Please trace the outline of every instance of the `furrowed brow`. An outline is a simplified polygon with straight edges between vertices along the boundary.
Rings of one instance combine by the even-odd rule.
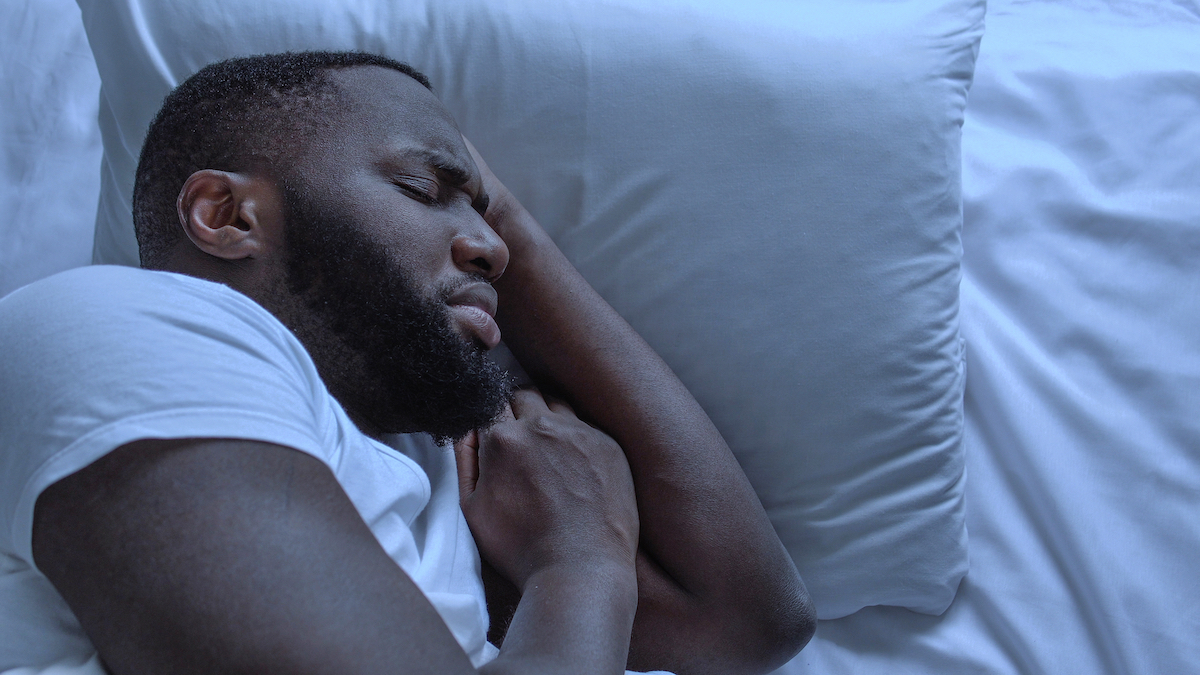
[[[441,152],[429,150],[420,151],[422,159],[432,166],[440,173],[443,180],[455,187],[460,187],[471,181],[472,173],[454,158]],[[482,215],[486,212],[490,199],[489,195],[480,188],[478,196],[472,201],[472,208]]]
[[[452,157],[441,152],[424,150],[419,152],[423,160],[439,172],[447,183],[456,187],[460,187],[470,181],[471,175],[467,168]]]
[[[440,179],[455,187],[460,187],[471,179],[471,172],[453,156],[436,150],[421,148],[401,148],[387,150],[379,157],[378,162],[381,167],[391,171],[399,170],[407,164],[419,163],[431,168],[438,174]]]
[[[398,167],[402,161],[409,161],[416,160],[434,169],[440,180],[453,187],[461,187],[472,180],[473,173],[453,156],[437,150],[422,148],[409,148],[398,152],[394,155],[383,160],[383,164],[390,167]],[[478,195],[472,202],[472,207],[482,215],[486,210],[491,199],[481,188]]]

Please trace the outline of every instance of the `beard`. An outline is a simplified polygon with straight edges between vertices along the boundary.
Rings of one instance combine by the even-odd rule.
[[[500,414],[513,391],[512,379],[488,357],[483,347],[463,339],[452,326],[446,301],[458,287],[437,289],[432,298],[422,295],[407,273],[391,259],[385,246],[370,239],[342,209],[313,200],[284,184],[283,191],[288,218],[285,228],[286,263],[284,280],[289,296],[300,303],[296,320],[289,325],[309,351],[327,388],[365,433],[425,431],[441,442],[462,437],[473,429],[486,426]],[[465,278],[464,284],[481,279]]]

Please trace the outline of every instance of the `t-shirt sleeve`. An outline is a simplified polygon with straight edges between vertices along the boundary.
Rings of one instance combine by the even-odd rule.
[[[328,443],[321,434],[326,394],[310,358],[294,336],[258,304],[224,286],[183,276],[117,267],[91,267],[64,273],[14,292],[0,301],[0,549],[33,564],[31,542],[34,504],[43,489],[126,443],[145,438],[237,438],[270,442],[304,451],[329,464]]]

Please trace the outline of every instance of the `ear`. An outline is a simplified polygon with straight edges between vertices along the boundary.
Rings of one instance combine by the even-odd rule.
[[[187,236],[197,248],[210,255],[227,260],[236,260],[262,257],[271,250],[281,215],[277,190],[272,181],[263,177],[206,169],[194,173],[186,180],[177,200],[177,209],[181,224]]]

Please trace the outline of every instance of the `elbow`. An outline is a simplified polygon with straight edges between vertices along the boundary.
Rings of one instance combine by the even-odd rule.
[[[628,668],[635,671],[664,670],[682,675],[765,675],[786,664],[808,644],[816,631],[816,613],[808,591],[788,558],[785,565],[759,569],[757,574],[739,576],[734,583],[721,583],[721,590],[703,595],[643,592],[634,626]]]
[[[745,616],[735,640],[746,647],[742,653],[743,664],[739,672],[769,673],[782,666],[797,655],[809,642],[815,633],[817,621],[815,608],[802,582],[797,576],[794,584],[789,584],[770,600],[758,603],[756,607],[747,610],[750,616]]]
[[[776,669],[796,656],[810,641],[816,632],[817,622],[816,610],[808,593],[802,582],[797,578],[797,588],[793,596],[785,607],[780,608],[775,632],[772,636],[772,645],[774,649],[771,654],[772,662],[767,671]]]
[[[783,666],[803,649],[814,635],[817,622],[815,609],[803,584],[797,576],[792,580],[770,584],[771,593],[745,593],[735,601],[729,597],[710,606],[703,620],[696,622],[707,627],[693,633],[693,648],[684,662],[672,664],[670,671],[683,675],[712,675],[734,673],[741,675],[765,675]]]

